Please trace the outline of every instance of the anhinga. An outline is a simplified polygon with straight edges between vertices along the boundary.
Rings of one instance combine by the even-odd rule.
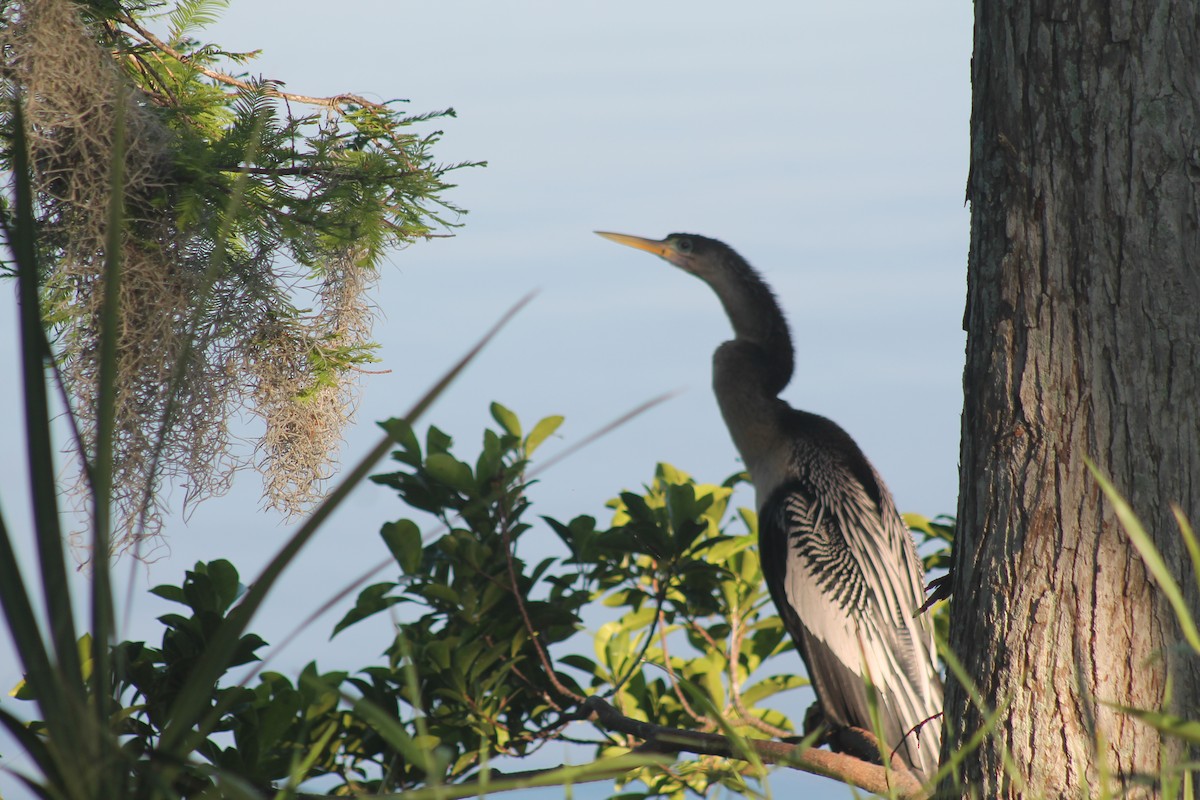
[[[884,483],[852,438],[839,426],[824,417],[792,408],[777,396],[789,382],[795,365],[789,329],[774,294],[755,270],[731,248],[721,242],[698,235],[672,234],[662,241],[598,231],[605,238],[655,254],[707,283],[721,300],[736,335],[716,349],[713,359],[713,387],[725,422],[756,488],[761,562],[771,596],[806,665],[824,718],[833,731],[830,743],[839,750],[838,733],[852,727],[873,731],[867,682],[874,686],[884,740],[924,780],[935,774],[939,755],[942,695],[929,619],[916,613],[923,603],[922,573],[913,542]]]

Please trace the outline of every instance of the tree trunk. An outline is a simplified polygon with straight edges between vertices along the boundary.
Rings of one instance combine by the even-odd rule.
[[[1197,717],[1200,706],[1200,658],[1183,652],[1175,618],[1085,467],[1085,457],[1094,460],[1131,502],[1197,609],[1194,577],[1170,510],[1174,501],[1195,521],[1200,516],[1200,6],[1195,0],[1046,0],[976,0],[969,193],[972,215],[966,315],[967,343],[958,538],[955,549],[950,644],[989,709],[1001,708],[993,732],[961,767],[962,784],[942,783],[942,797],[1097,797],[1106,776],[1117,791],[1137,775],[1157,779],[1163,765],[1184,760],[1182,747],[1107,705],[1112,703]],[[984,722],[967,689],[951,676],[947,688],[944,754],[963,749]]]

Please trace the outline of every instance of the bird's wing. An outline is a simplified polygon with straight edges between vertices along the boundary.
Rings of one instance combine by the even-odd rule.
[[[833,503],[829,495],[799,481],[781,487],[767,500],[760,515],[760,535],[763,563],[773,598],[804,660],[826,716],[834,723],[872,729],[866,683],[868,678],[878,691],[878,708],[886,741],[893,746],[905,741],[900,752],[906,762],[926,773],[936,765],[939,747],[936,723],[924,726],[919,743],[905,733],[941,710],[941,689],[932,658],[926,620],[913,618],[920,601],[918,577],[914,583],[910,566],[915,557],[911,542],[890,543],[894,533],[883,526],[878,505],[863,491],[861,496],[839,494]]]
[[[936,711],[941,709],[940,682],[936,681],[937,663],[930,617],[917,613],[924,601],[924,574],[909,531],[896,509],[891,494],[871,468],[871,490],[858,491],[855,487],[841,496],[840,513],[834,514],[847,538],[850,551],[858,556],[868,583],[876,592],[880,612],[898,632],[898,646],[904,673],[912,678],[920,696],[935,701]]]

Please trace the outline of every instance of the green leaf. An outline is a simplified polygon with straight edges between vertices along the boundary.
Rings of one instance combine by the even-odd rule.
[[[705,558],[712,564],[722,564],[729,560],[732,556],[745,550],[755,545],[758,537],[751,535],[731,537],[723,536],[710,540],[711,544],[705,543],[693,552],[698,554],[702,549],[706,550]]]
[[[689,483],[691,479],[690,475],[665,462],[660,462],[656,467],[656,478],[663,483],[670,485],[676,485]]]
[[[597,666],[595,662],[582,655],[574,654],[567,654],[558,659],[559,663],[578,669],[590,675],[596,674],[597,670]]]
[[[649,626],[656,622],[658,613],[658,609],[654,606],[650,604],[645,604],[639,608],[628,613],[621,617],[620,622],[621,626],[626,630],[631,632],[636,631]]]
[[[490,406],[490,410],[493,417],[504,429],[509,434],[518,438],[521,436],[521,426],[516,414],[504,406],[496,402],[492,402]]]
[[[560,427],[564,420],[563,416],[555,415],[544,418],[537,423],[525,441],[525,451],[527,455],[532,455],[535,450]]]
[[[213,588],[217,595],[218,608],[223,611],[229,608],[241,594],[244,588],[239,582],[239,575],[232,563],[224,559],[218,559],[206,564],[207,572]]]
[[[484,431],[483,445],[475,467],[475,477],[481,482],[489,482],[495,480],[503,480],[504,456],[507,451],[499,435],[489,429]],[[511,440],[512,436],[504,438]]]
[[[401,448],[398,460],[413,466],[421,464],[422,454],[420,443],[410,423],[401,418],[391,418],[391,419],[378,423],[391,440]]]
[[[593,638],[595,652],[602,663],[613,667],[613,661],[609,658],[613,652],[612,642],[614,638],[619,636],[622,631],[622,626],[616,622],[609,622],[602,625]],[[619,652],[624,653],[628,650],[627,644],[618,648]]]
[[[30,685],[26,680],[22,679],[9,691],[9,696],[21,700],[28,701],[36,699],[36,695]]]
[[[113,713],[110,692],[112,681],[109,645],[115,629],[110,553],[112,548],[114,441],[116,434],[115,410],[118,391],[118,341],[123,325],[121,310],[121,294],[125,187],[125,112],[127,101],[126,89],[122,86],[114,100],[113,150],[109,165],[109,202],[103,276],[103,296],[100,314],[99,371],[97,392],[94,410],[96,425],[94,460],[91,468],[93,519],[92,553],[100,556],[93,559],[93,572],[91,584],[92,630],[98,638],[99,646],[93,649],[89,638],[87,653],[81,652],[80,657],[85,659],[84,677],[93,681],[91,689],[96,705],[96,714],[103,721]]]
[[[450,606],[462,606],[461,595],[448,585],[433,583],[423,587],[423,594],[427,597],[435,600],[439,600]]]
[[[440,453],[444,454],[448,452],[453,443],[452,438],[447,434],[435,426],[430,426],[426,434],[426,449],[428,454]]]
[[[440,669],[445,670],[449,668],[451,663],[451,643],[443,640],[431,641],[422,654],[425,658],[428,665]],[[457,639],[453,644],[458,645]]]
[[[429,475],[437,481],[465,494],[472,494],[476,488],[473,474],[470,467],[447,453],[432,453],[426,458],[425,467]]]
[[[149,590],[151,594],[156,595],[164,599],[181,604],[187,604],[186,596],[182,588],[176,586],[163,584],[163,585],[156,586]]]
[[[809,685],[809,681],[802,677],[794,675],[772,675],[742,691],[742,699],[746,704],[753,705],[766,698],[785,691]]]
[[[591,545],[596,535],[596,520],[590,516],[582,515],[572,519],[567,525],[548,517],[543,517],[543,519],[567,546],[575,558],[589,558],[591,549]]]
[[[390,592],[396,587],[396,583],[384,582],[368,586],[359,593],[356,604],[335,626],[330,636],[331,639],[343,630],[358,622],[404,601],[404,598],[391,596]]]
[[[929,518],[921,514],[910,512],[904,512],[901,516],[906,526],[911,529],[920,531],[931,538],[936,535]]]
[[[399,521],[385,523],[381,529],[381,535],[393,557],[397,562],[405,574],[411,575],[416,574],[420,567],[423,555],[422,536],[420,531],[416,524],[410,520],[404,519]]]
[[[12,740],[19,744],[25,755],[35,763],[45,780],[52,786],[70,786],[70,780],[64,780],[61,761],[53,755],[47,745],[46,739],[33,731],[27,722],[14,716],[0,706],[0,724]],[[31,782],[26,782],[28,788],[37,789]],[[30,793],[31,797],[39,793],[35,791]],[[12,773],[20,777],[19,772]]]

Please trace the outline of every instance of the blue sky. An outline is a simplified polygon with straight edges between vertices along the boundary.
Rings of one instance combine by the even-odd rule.
[[[683,390],[677,397],[546,473],[534,489],[535,511],[564,519],[585,512],[605,518],[604,500],[649,481],[660,459],[714,483],[740,468],[709,389],[710,354],[730,330],[708,287],[658,260],[593,236],[595,228],[658,237],[673,231],[702,233],[730,243],[764,274],[782,300],[797,344],[797,375],[782,396],[793,405],[834,418],[855,437],[891,487],[901,509],[933,515],[956,509],[968,215],[963,203],[968,151],[970,3],[926,0],[907,3],[661,2],[340,2],[236,0],[210,36],[229,50],[263,50],[252,69],[303,94],[359,93],[376,99],[407,98],[414,113],[454,106],[435,154],[440,161],[487,160],[488,168],[459,171],[451,199],[469,211],[454,238],[416,244],[389,257],[377,288],[381,375],[368,378],[342,461],[352,464],[378,437],[372,421],[399,414],[512,303],[534,288],[540,293],[427,417],[473,453],[493,399],[515,410],[527,424],[546,414],[564,414],[567,422],[541,452],[548,457],[639,403],[664,391]],[[405,513],[388,491],[368,485],[331,519],[255,624],[256,631],[276,643],[345,582],[386,555],[377,534],[380,524]],[[174,581],[197,559],[231,558],[249,580],[294,526],[260,509],[258,477],[247,472],[227,497],[200,505],[188,521],[175,518],[154,563],[132,570],[137,589]],[[323,669],[362,665],[386,646],[386,627],[355,629],[326,642],[339,610],[315,623],[271,668],[291,672],[315,657]],[[0,438],[14,446],[22,437],[15,383],[15,307],[9,293],[0,300]],[[0,463],[0,499],[10,530],[29,524],[19,460]],[[129,637],[158,636],[153,617],[166,610],[146,598],[131,611]],[[780,776],[772,787],[804,786],[833,798],[850,794],[827,781]],[[0,688],[11,688],[20,672],[7,649],[0,652]],[[10,779],[0,774],[0,793],[13,798]]]

